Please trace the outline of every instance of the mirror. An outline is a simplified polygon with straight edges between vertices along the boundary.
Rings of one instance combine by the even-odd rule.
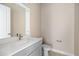
[[[26,35],[30,35],[30,8],[27,7],[23,4],[19,3],[15,4],[17,3],[2,3],[2,4],[7,6],[11,8],[11,36],[17,36],[17,32],[19,34]]]
[[[0,39],[3,38],[10,37],[10,35],[9,35],[11,31],[10,30],[10,19],[11,21],[10,16],[10,8],[1,4],[0,5]]]

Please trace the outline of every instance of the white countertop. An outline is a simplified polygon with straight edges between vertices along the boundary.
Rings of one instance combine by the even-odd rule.
[[[2,44],[0,44],[0,56],[11,56],[16,53],[23,49],[28,47],[35,43],[41,41],[39,40],[43,40],[40,38],[31,38],[29,39],[16,40],[12,41]]]

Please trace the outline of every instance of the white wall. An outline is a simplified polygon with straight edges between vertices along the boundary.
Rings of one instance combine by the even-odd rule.
[[[57,4],[53,3],[55,4],[42,4],[41,7],[41,16],[42,14],[41,19],[41,21],[42,25],[41,23],[42,36],[44,37],[44,41],[45,43],[50,44],[53,46],[53,49],[57,49],[58,50],[63,51],[70,54],[74,54],[74,16],[75,18],[74,13],[74,4]],[[57,40],[61,40],[63,42],[57,42]]]

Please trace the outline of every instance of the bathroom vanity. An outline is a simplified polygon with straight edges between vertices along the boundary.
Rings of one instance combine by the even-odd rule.
[[[11,39],[7,38],[4,43],[4,41],[1,42],[0,40],[0,56],[41,56],[42,54],[42,38],[22,38],[21,40],[17,40],[19,39],[15,37],[16,38],[9,38]],[[7,40],[8,40],[8,41],[7,42]],[[2,44],[2,42],[3,42],[3,43]]]

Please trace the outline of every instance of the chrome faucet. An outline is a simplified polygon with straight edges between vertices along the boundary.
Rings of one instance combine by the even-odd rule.
[[[19,39],[20,40],[21,40],[23,36],[20,34],[18,35]]]

